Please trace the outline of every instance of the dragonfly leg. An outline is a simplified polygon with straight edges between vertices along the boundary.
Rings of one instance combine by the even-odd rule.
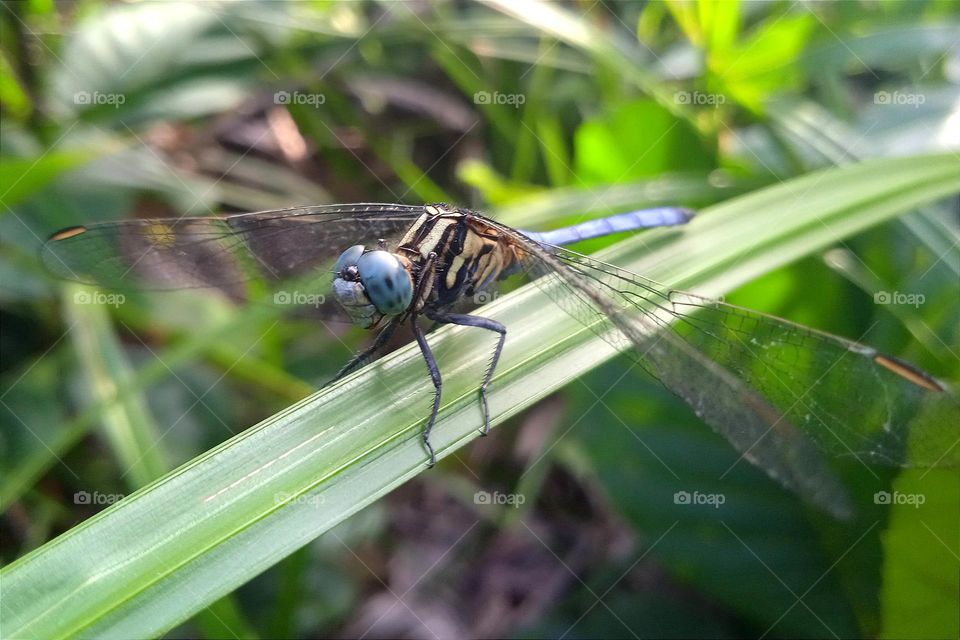
[[[486,329],[498,333],[499,338],[479,390],[484,423],[482,434],[488,435],[490,427],[490,422],[488,405],[486,393],[501,354],[506,336],[506,328],[503,324],[487,318],[464,314],[458,314],[439,312],[427,313],[428,318],[439,322]]]
[[[430,416],[423,434],[423,442],[429,453],[430,457],[429,466],[433,467],[436,463],[435,451],[430,443],[429,437],[438,413],[441,398],[442,384],[440,373],[434,357],[422,329],[418,326],[416,315],[411,315],[411,325],[418,344],[420,348],[430,374],[435,390],[434,399]]]
[[[351,373],[371,360],[374,354],[380,350],[393,334],[399,324],[398,320],[389,324],[380,332],[372,345],[357,355],[339,371],[325,386],[329,385],[337,381]]]

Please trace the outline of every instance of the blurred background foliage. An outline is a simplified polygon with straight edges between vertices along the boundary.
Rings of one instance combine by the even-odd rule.
[[[330,202],[451,202],[483,210],[513,225],[555,226],[585,217],[664,203],[703,207],[825,166],[960,148],[960,16],[953,1],[800,3],[786,2],[212,2],[198,4],[31,0],[2,4],[0,211],[2,561],[9,563],[107,506],[83,503],[78,494],[113,496],[129,493],[316,389],[368,338],[352,330],[332,337],[305,320],[236,307],[212,294],[151,297],[78,310],[35,260],[40,241],[61,226],[129,217],[200,215]],[[171,637],[411,636],[626,637],[653,636],[956,637],[958,626],[957,474],[839,467],[863,509],[852,523],[837,523],[809,509],[739,457],[665,390],[617,359],[567,389],[345,522],[175,630]],[[952,380],[960,380],[956,201],[917,211],[766,276],[729,296],[731,301],[876,345]],[[738,497],[750,510],[681,507],[661,498],[690,487]],[[923,508],[875,505],[872,494],[896,489],[928,496]],[[476,490],[524,495],[523,506],[499,510],[475,504]],[[923,293],[922,307],[874,305],[878,290]]]

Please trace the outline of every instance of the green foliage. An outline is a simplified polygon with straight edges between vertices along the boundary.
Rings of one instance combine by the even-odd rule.
[[[439,610],[466,635],[581,636],[956,637],[960,501],[956,469],[900,470],[838,460],[831,463],[857,508],[851,521],[833,521],[750,466],[681,403],[529,286],[504,295],[483,310],[511,330],[489,402],[499,428],[478,444],[477,379],[489,356],[490,336],[448,326],[430,335],[446,384],[434,443],[449,458],[427,473],[419,437],[431,390],[415,346],[401,347],[333,387],[319,390],[367,336],[206,291],[132,295],[117,304],[81,304],[99,293],[54,281],[35,260],[41,240],[59,227],[129,217],[197,215],[325,202],[442,200],[475,207],[520,228],[548,228],[633,208],[681,203],[702,212],[690,227],[594,241],[579,248],[651,278],[870,343],[954,383],[960,381],[957,229],[957,9],[949,2],[820,3],[677,2],[577,4],[488,1],[481,3],[107,3],[94,0],[67,6],[41,1],[5,4],[0,28],[0,297],[2,364],[0,391],[0,505],[4,538],[0,632],[3,637],[132,636],[279,637],[401,633],[395,614],[408,611],[425,626],[407,635],[430,635]],[[484,598],[484,585],[518,579],[509,569],[534,576],[554,597]],[[602,522],[630,541],[628,554],[583,534],[582,521]],[[525,495],[521,510],[475,504],[477,490]],[[683,508],[672,497],[682,491],[725,496],[724,505]],[[558,395],[564,411],[550,420],[522,409]],[[922,295],[921,305],[874,304],[876,292]],[[426,526],[435,516],[458,532],[449,540]],[[924,497],[922,504],[878,502],[877,495]],[[402,521],[412,513],[424,530],[405,534]]]

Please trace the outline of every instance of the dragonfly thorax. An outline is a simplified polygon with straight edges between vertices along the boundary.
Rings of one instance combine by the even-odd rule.
[[[413,282],[407,260],[396,254],[380,249],[367,250],[363,245],[354,245],[342,253],[335,266],[333,288],[334,296],[350,317],[353,323],[364,328],[376,328],[385,318],[399,315],[409,310],[413,297]]]

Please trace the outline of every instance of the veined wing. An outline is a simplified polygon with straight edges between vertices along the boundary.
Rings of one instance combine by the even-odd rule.
[[[327,292],[333,265],[342,251],[354,244],[375,242],[400,236],[423,212],[423,206],[372,204],[310,206],[218,217],[188,217],[172,219],[130,220],[64,229],[51,237],[41,250],[43,262],[55,274],[61,277],[120,290],[146,290],[217,287],[235,294],[242,294],[242,283],[257,279],[277,282],[323,274]]]
[[[562,307],[618,349],[623,350],[691,406],[702,419],[727,438],[747,458],[783,484],[840,517],[850,512],[847,494],[820,453],[896,465],[955,466],[960,462],[960,402],[939,382],[907,364],[862,345],[760,313],[669,289],[636,274],[561,248],[546,249],[526,240],[530,271]]]

